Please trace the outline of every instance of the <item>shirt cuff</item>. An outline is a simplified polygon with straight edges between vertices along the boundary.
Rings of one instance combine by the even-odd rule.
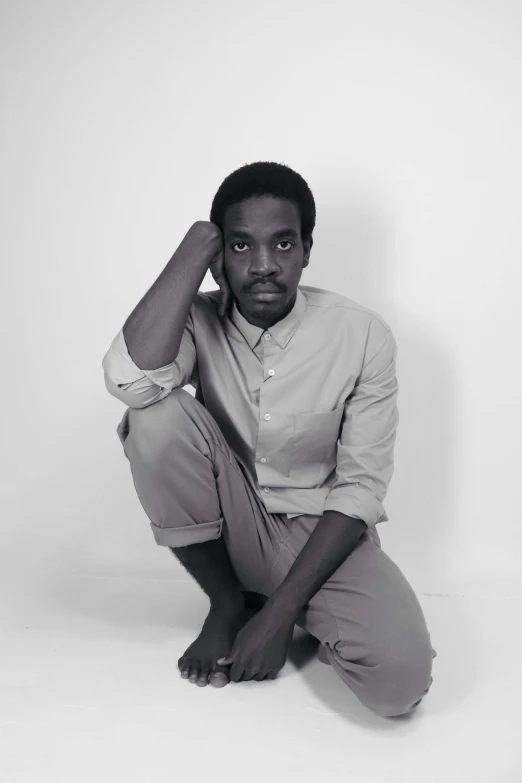
[[[122,328],[112,342],[109,349],[103,359],[102,365],[104,370],[115,385],[127,385],[145,377],[155,384],[170,391],[174,386],[174,382],[171,364],[152,370],[141,370],[132,359],[128,351]]]
[[[342,487],[332,490],[325,500],[324,511],[337,511],[346,515],[360,519],[370,528],[380,522],[390,521],[381,502],[369,492],[355,485],[344,488]]]

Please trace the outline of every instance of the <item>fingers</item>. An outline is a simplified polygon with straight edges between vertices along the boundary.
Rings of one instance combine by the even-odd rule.
[[[233,296],[231,291],[228,287],[227,289],[226,304],[225,309],[225,313],[228,313],[232,302],[233,300]]]
[[[245,667],[238,662],[230,668],[229,677],[231,682],[262,681],[266,679],[275,679],[277,675],[277,672],[268,671],[264,670],[260,672],[253,673],[254,670],[245,669]]]
[[[218,316],[222,319],[229,311],[232,300],[232,293],[227,284],[221,290],[221,294],[218,311]]]
[[[263,681],[266,679],[275,679],[275,676],[271,677],[270,674],[272,673],[263,672],[252,675],[249,670],[243,670],[240,676],[236,675],[232,676],[232,671],[230,677],[231,682],[237,682],[256,681],[258,682]]]

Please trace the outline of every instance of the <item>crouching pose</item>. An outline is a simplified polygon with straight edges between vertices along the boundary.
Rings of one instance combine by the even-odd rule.
[[[295,623],[319,640],[319,656],[367,708],[384,717],[409,713],[430,689],[434,652],[419,600],[399,568],[382,549],[376,525],[389,519],[382,504],[393,472],[393,455],[398,419],[395,339],[388,324],[376,313],[339,293],[299,284],[303,270],[309,264],[316,213],[313,195],[303,177],[283,164],[260,162],[240,167],[223,181],[213,200],[209,221],[195,221],[156,281],[128,317],[103,359],[106,389],[128,407],[117,429],[137,493],[158,544],[169,548],[208,595],[211,605],[200,634],[177,662],[182,676],[200,686],[274,678],[285,664]],[[218,288],[209,292],[198,291],[209,268]],[[182,388],[189,385],[196,389],[195,396]]]

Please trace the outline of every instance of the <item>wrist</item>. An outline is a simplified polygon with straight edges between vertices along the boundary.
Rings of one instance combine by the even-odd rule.
[[[295,623],[303,607],[297,605],[292,601],[275,591],[267,600],[262,610],[271,615],[276,622],[289,623]]]

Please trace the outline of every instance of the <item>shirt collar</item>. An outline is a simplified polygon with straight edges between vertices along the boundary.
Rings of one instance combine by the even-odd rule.
[[[256,346],[261,336],[265,331],[269,332],[271,336],[281,348],[285,348],[288,343],[304,319],[307,307],[307,301],[306,297],[298,286],[297,291],[296,300],[292,309],[285,317],[266,330],[261,327],[255,326],[247,321],[237,308],[237,304],[235,299],[231,310],[230,319],[238,329],[252,349]]]

